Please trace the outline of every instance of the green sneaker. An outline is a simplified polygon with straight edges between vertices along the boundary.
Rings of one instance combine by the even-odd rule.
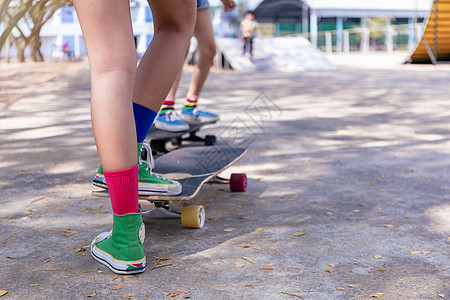
[[[155,164],[150,146],[148,143],[138,143],[139,167],[139,195],[143,196],[150,195],[177,195],[181,193],[182,187],[180,183],[176,181],[167,179],[153,173],[152,170]],[[97,172],[94,177],[93,182],[94,185],[107,189],[106,181],[103,172],[102,166],[100,165]]]
[[[142,218],[142,213],[130,213],[123,215],[117,215],[113,214],[113,229],[109,232],[104,232],[98,235],[91,243],[91,254],[97,261],[105,265],[114,272],[120,274],[131,274],[144,272],[146,265],[146,259],[144,251],[145,227]]]

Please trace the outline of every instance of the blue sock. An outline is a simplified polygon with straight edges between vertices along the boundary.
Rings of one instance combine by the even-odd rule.
[[[158,113],[144,106],[140,105],[136,103],[133,103],[133,108],[136,128],[137,138],[137,142],[140,143],[144,141]]]

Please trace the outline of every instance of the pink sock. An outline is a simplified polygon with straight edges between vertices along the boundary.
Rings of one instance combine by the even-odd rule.
[[[122,215],[130,213],[135,213],[139,212],[138,203],[138,174],[139,166],[137,165],[130,168],[124,170],[109,172],[103,171],[106,180],[114,214],[118,215]]]

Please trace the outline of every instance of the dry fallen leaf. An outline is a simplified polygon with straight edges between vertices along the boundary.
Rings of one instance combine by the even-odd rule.
[[[445,298],[445,294],[438,294],[439,297],[444,298]]]
[[[347,289],[343,287],[339,287],[336,289],[343,291],[345,291]]]
[[[171,257],[159,257],[158,260],[163,261],[170,260],[173,258]]]
[[[265,229],[260,227],[255,229],[253,230],[255,231],[262,231]]]
[[[295,195],[290,198],[288,199],[292,201],[293,201],[299,198],[299,196],[297,195]]]
[[[249,285],[244,285],[244,287],[255,287],[258,285],[253,285],[247,284]]]
[[[273,269],[273,268],[268,267],[265,267],[261,268],[261,270],[270,271],[274,270]]]
[[[329,264],[330,267],[334,268],[336,266],[333,264]]]
[[[223,230],[226,232],[230,232],[236,230],[236,228],[231,228]]]
[[[250,260],[243,257],[240,258],[252,264],[255,262],[250,261]]]
[[[98,294],[94,293],[87,296],[88,297],[94,297]]]
[[[246,265],[244,264],[237,264],[236,267],[238,268],[242,268]]]
[[[31,287],[38,286],[40,285],[38,284],[30,284]]]
[[[421,254],[421,251],[413,251],[409,253],[412,255],[416,255]]]
[[[190,292],[190,290],[186,290],[188,291],[172,291],[167,293],[163,293],[166,295],[170,297],[173,297],[182,295],[186,294]]]
[[[348,284],[347,287],[354,288],[358,287],[358,285],[352,284]]]
[[[194,271],[201,271],[201,269],[197,268],[195,268]]]
[[[9,292],[5,290],[0,290],[0,297],[5,295]]]
[[[383,226],[387,228],[391,228],[394,226],[390,224],[386,224],[386,225]]]
[[[122,288],[126,286],[123,284],[118,284],[110,288],[112,290],[117,290]]]
[[[78,248],[74,248],[75,252],[84,252],[86,249],[82,247]]]
[[[253,255],[249,254],[243,254],[243,256],[248,257],[253,257]]]
[[[242,244],[244,245],[238,245],[236,246],[244,248],[248,248],[251,246],[247,244]]]
[[[370,297],[375,298],[379,298],[383,296],[384,295],[386,294],[384,293],[378,293],[370,295]]]
[[[280,292],[283,294],[288,295],[294,297],[302,298],[304,297],[298,294],[287,292]]]
[[[297,232],[292,235],[294,237],[302,236],[306,234],[306,232]]]
[[[127,275],[123,276],[123,278],[130,278],[134,276],[132,275]]]
[[[376,253],[373,257],[376,259],[380,259],[383,257],[381,255],[377,254]]]
[[[331,274],[334,273],[332,271],[327,269],[327,270],[324,271],[327,272]]]

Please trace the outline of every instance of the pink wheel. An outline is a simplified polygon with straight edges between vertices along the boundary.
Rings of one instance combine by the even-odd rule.
[[[245,173],[232,173],[230,179],[230,190],[234,192],[242,192],[246,191],[247,187],[247,177]]]

